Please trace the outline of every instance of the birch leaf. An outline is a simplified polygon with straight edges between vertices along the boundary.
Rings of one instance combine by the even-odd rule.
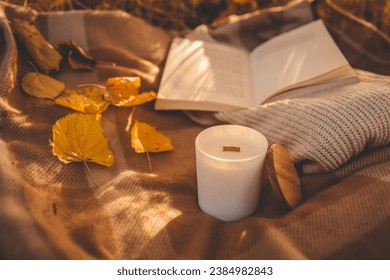
[[[22,79],[21,85],[24,91],[30,95],[36,97],[41,98],[45,98],[54,99],[65,89],[65,85],[61,82],[46,75],[40,73],[34,72],[28,72]]]
[[[79,112],[93,114],[102,113],[107,109],[110,104],[107,100],[104,99],[102,91],[100,89],[89,87],[91,88],[86,88],[78,90],[65,90],[60,96],[55,99],[55,103],[62,106],[72,109]]]
[[[174,149],[171,139],[156,130],[156,128],[144,122],[135,121],[132,127],[131,132],[131,145],[133,149],[134,149],[136,153],[155,152],[160,152],[169,151]]]
[[[85,88],[78,91],[79,92],[89,99],[96,103],[98,107],[100,112],[101,112],[105,111],[109,106],[110,104],[111,103],[104,98],[104,94],[102,90],[97,88],[91,87],[87,87],[89,88]]]
[[[157,98],[157,94],[153,91],[145,92],[139,94],[139,89],[141,85],[141,79],[138,77],[115,77],[107,79],[106,88],[108,93],[108,97],[111,103],[116,106],[127,107],[138,105],[151,101]]]
[[[98,115],[74,113],[75,114],[70,114],[58,120],[52,127],[53,139],[51,142],[52,150],[53,155],[57,156],[61,162],[67,164],[73,162],[94,162],[106,166],[111,166],[115,160],[114,155],[109,146],[107,139],[105,138],[103,128],[101,124],[101,117]]]
[[[133,96],[129,96],[128,99],[124,100],[123,100],[118,104],[115,106],[128,107],[144,104],[157,98],[157,96],[156,92],[152,91],[148,91],[150,92],[144,92],[140,94]]]

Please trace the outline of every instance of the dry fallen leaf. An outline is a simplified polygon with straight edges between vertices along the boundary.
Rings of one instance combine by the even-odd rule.
[[[156,131],[156,128],[146,123],[142,122],[135,121],[132,127],[131,132],[131,145],[136,153],[155,152],[160,152],[169,151],[174,149],[171,139],[161,133]]]
[[[120,104],[119,106],[118,104],[115,106],[128,107],[144,104],[157,98],[157,96],[156,92],[152,91],[148,91],[150,92],[144,92],[140,94],[133,96],[128,96],[130,97],[126,100],[123,100]]]
[[[27,50],[35,62],[42,71],[47,74],[60,68],[60,62],[62,59],[62,57],[58,51],[44,38],[36,27],[28,22],[27,21],[15,19],[12,23],[13,28]]]
[[[61,82],[50,77],[46,75],[35,72],[29,72],[22,78],[21,85],[24,91],[30,95],[36,97],[41,98],[45,98],[54,99],[65,89],[65,85]]]
[[[62,51],[67,58],[70,65],[72,69],[77,70],[81,69],[88,70],[93,70],[97,63],[84,49],[73,40],[68,40],[68,41],[59,45],[60,50]]]
[[[102,91],[97,88],[90,87],[76,90],[70,90],[66,89],[60,96],[55,99],[55,103],[62,106],[84,113],[95,114],[104,112],[110,104],[107,100],[104,99]]]
[[[108,94],[109,99],[114,106],[120,104],[130,96],[138,95],[138,91],[141,85],[141,79],[138,77],[114,77],[112,78],[108,78],[106,82],[106,87]]]
[[[103,128],[101,124],[101,117],[98,115],[75,113],[74,114],[70,114],[58,120],[52,127],[53,139],[51,142],[52,150],[53,155],[57,156],[60,161],[67,164],[73,162],[86,162],[91,161],[106,166],[112,166],[115,160],[114,155],[109,146],[107,139],[105,138]]]
[[[111,103],[116,106],[127,107],[138,105],[151,101],[157,98],[157,94],[153,91],[145,92],[139,94],[139,89],[141,85],[141,79],[138,77],[116,77],[107,79],[106,88],[108,93],[108,97]]]

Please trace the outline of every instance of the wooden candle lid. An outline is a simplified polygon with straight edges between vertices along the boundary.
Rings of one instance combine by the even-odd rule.
[[[292,161],[287,150],[280,144],[274,144],[269,148],[266,165],[268,176],[275,196],[282,204],[290,209],[293,209],[298,206],[302,203],[302,193],[300,181],[298,174]]]

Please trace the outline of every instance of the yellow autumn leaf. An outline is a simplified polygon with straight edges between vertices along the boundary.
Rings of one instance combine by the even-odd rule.
[[[130,96],[127,100],[123,100],[119,105],[116,106],[126,107],[129,107],[143,104],[153,100],[157,98],[157,96],[156,92],[152,91],[148,91],[150,92],[144,92],[140,94],[134,96]]]
[[[161,133],[157,131],[155,127],[143,122],[135,121],[132,127],[131,132],[131,145],[136,153],[153,152],[160,152],[169,151],[174,149],[171,139]]]
[[[89,99],[96,103],[98,107],[100,112],[102,112],[106,110],[109,106],[110,104],[111,103],[104,98],[104,94],[102,90],[94,87],[88,87],[77,91],[79,92]]]
[[[53,155],[57,156],[60,161],[67,164],[73,162],[86,162],[91,161],[106,166],[110,166],[114,163],[115,157],[109,146],[107,139],[105,138],[103,128],[101,124],[101,117],[98,115],[75,113],[74,114],[70,114],[58,120],[52,127],[53,139],[51,142],[52,150]]]
[[[45,98],[54,99],[65,89],[65,85],[61,82],[46,75],[40,73],[34,72],[29,72],[22,78],[21,85],[24,91],[30,95],[36,97],[41,98]]]
[[[138,77],[115,77],[107,79],[106,84],[106,88],[108,93],[108,97],[111,103],[116,106],[127,107],[138,105],[148,102],[157,98],[157,94],[153,91],[145,92],[139,94],[139,89],[141,86],[141,79]]]
[[[99,89],[91,87],[77,90],[70,90],[66,89],[60,96],[55,99],[55,103],[62,106],[84,113],[96,114],[104,112],[110,104],[107,100],[104,99],[102,91]]]
[[[129,96],[133,96],[138,95],[138,91],[141,85],[141,79],[138,77],[115,77],[111,78],[108,78],[106,82],[106,87],[108,94],[109,99],[113,105],[119,106],[124,100],[128,100]]]

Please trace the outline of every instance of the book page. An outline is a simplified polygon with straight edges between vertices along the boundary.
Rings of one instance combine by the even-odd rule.
[[[349,65],[347,61],[329,34],[321,20],[318,20],[275,37],[253,50],[250,56],[254,87],[256,98],[256,104],[258,105],[277,93],[295,86],[302,86],[305,81],[312,83],[321,82],[321,79],[326,77],[330,72]]]
[[[221,44],[198,41],[193,41],[188,39],[176,38],[173,42],[168,56],[158,94],[158,98],[155,105],[156,109],[197,109],[217,111],[231,107],[248,107],[253,101],[252,84],[251,79],[248,53],[246,51]],[[218,104],[223,104],[228,106],[222,106]]]

